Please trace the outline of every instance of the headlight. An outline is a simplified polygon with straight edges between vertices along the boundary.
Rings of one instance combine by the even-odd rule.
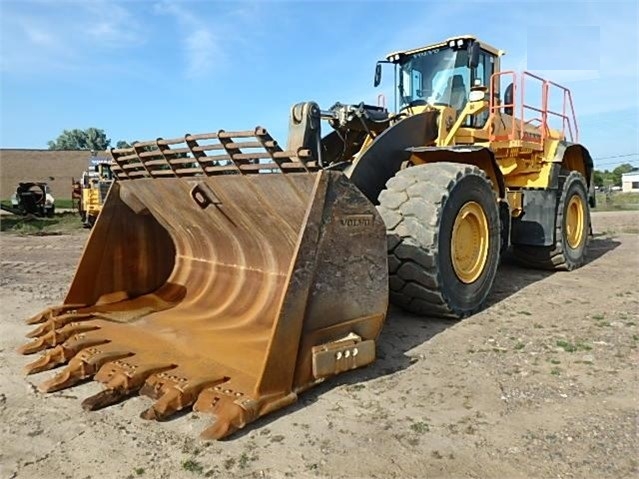
[[[485,92],[481,90],[472,90],[469,95],[469,101],[474,102],[483,100],[485,97]]]

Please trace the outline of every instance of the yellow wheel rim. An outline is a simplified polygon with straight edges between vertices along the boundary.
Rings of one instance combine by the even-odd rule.
[[[567,207],[565,227],[566,233],[566,240],[570,248],[575,249],[581,245],[584,235],[584,225],[585,211],[584,204],[581,197],[578,195],[573,195],[570,200]]]
[[[461,282],[468,284],[476,281],[482,273],[487,262],[489,243],[489,231],[487,218],[483,208],[477,203],[472,201],[464,204],[457,214],[453,227],[451,242],[451,252],[453,269]]]

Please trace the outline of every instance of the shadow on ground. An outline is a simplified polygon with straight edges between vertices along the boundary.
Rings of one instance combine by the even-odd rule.
[[[410,351],[417,346],[431,340],[436,335],[457,324],[459,320],[420,317],[406,312],[392,305],[389,310],[385,326],[379,337],[377,347],[377,360],[370,366],[339,375],[300,395],[297,403],[274,413],[264,416],[246,428],[237,432],[226,440],[233,440],[243,436],[254,430],[258,430],[281,417],[303,408],[315,402],[322,395],[330,390],[341,386],[361,383],[395,373],[405,369],[419,360],[417,356],[411,355]],[[554,274],[571,274],[531,269],[521,266],[508,254],[500,265],[492,291],[488,298],[486,307],[493,306],[525,288]],[[595,235],[590,241],[586,265],[595,261],[619,246],[620,242],[603,235]]]

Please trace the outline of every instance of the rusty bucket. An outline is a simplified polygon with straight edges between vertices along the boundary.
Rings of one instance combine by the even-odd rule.
[[[156,400],[141,417],[161,420],[184,408],[213,413],[217,421],[202,434],[208,438],[221,438],[263,415],[294,402],[298,393],[333,375],[371,363],[375,357],[375,341],[381,329],[387,309],[388,288],[385,228],[374,207],[342,173],[319,170],[260,174],[204,174],[181,177],[176,168],[145,171],[149,174],[118,176],[90,236],[63,305],[48,309],[28,321],[39,326],[28,335],[34,339],[20,349],[25,354],[46,351],[26,368],[29,374],[68,365],[40,386],[41,391],[52,392],[91,378],[106,385],[103,391],[84,400],[83,407],[90,410],[108,406],[139,392]],[[153,175],[152,171],[175,173]]]

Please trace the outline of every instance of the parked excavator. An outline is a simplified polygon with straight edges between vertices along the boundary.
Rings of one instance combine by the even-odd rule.
[[[584,264],[593,198],[592,158],[579,141],[570,91],[530,73],[500,71],[503,52],[471,36],[459,36],[425,47],[393,53],[376,65],[374,84],[379,85],[386,63],[395,70],[396,109],[392,112],[383,106],[336,104],[324,111],[313,101],[292,106],[288,143],[283,149],[262,126],[248,131],[224,131],[136,143],[132,148],[111,150],[115,181],[90,236],[64,303],[30,318],[32,341],[20,349],[25,354],[47,351],[26,369],[29,374],[68,364],[39,388],[45,392],[57,391],[92,377],[105,385],[104,390],[82,402],[87,410],[102,408],[140,392],[156,400],[141,417],[162,420],[185,408],[215,414],[216,420],[203,437],[223,438],[263,415],[293,403],[300,393],[334,375],[371,364],[390,301],[418,315],[463,318],[481,310],[490,291],[502,253],[510,248],[522,262],[533,267],[572,270]],[[322,120],[332,128],[323,136]]]

